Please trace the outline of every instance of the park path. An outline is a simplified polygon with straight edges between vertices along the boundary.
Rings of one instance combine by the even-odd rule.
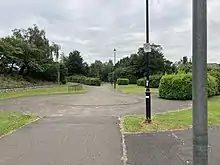
[[[124,114],[132,114],[130,113],[140,114],[144,114],[144,97],[141,95],[128,95],[118,92],[112,91],[105,86],[103,87],[89,87],[89,92],[85,94],[70,95],[62,95],[40,96],[13,99],[0,101],[0,110],[6,110],[22,112],[36,114],[44,118],[23,128],[10,135],[0,139],[0,165],[22,165],[26,164],[37,165],[82,165],[88,164],[91,165],[123,165],[122,156],[122,140],[120,131],[118,118]],[[177,101],[172,102],[165,100],[160,100],[153,96],[153,109],[155,113],[180,108],[188,107],[191,102],[183,102]]]

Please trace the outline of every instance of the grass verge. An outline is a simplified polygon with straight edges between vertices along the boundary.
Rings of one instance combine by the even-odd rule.
[[[134,84],[135,85],[131,84],[129,85],[118,85],[117,88],[118,90],[128,94],[144,94],[145,92],[145,87],[141,86],[138,86]],[[158,93],[158,89],[156,88],[151,88],[151,92],[154,93]]]
[[[86,90],[83,86],[79,86],[75,88],[76,87],[72,87],[69,85],[59,85],[61,86],[56,85],[56,86],[45,88],[28,89],[24,90],[10,92],[0,93],[0,100],[2,100],[12,98],[22,97],[29,96],[42,95],[59,94],[78,94],[85,93],[86,91]]]
[[[0,111],[0,136],[4,135],[23,126],[37,119],[39,118],[37,116],[33,116],[21,114],[16,113],[12,112],[10,112]]]
[[[142,115],[128,115],[123,117],[121,122],[122,130],[125,132],[154,132],[163,131],[174,130],[190,128],[192,125],[192,111],[193,110],[189,109],[188,110],[184,110],[173,112],[169,112],[161,114],[157,114],[152,116],[152,123],[147,125],[144,121],[145,117]],[[219,124],[220,122],[220,110],[219,112],[220,104],[220,96],[217,96],[210,99],[209,98],[208,105],[208,124],[211,125]]]

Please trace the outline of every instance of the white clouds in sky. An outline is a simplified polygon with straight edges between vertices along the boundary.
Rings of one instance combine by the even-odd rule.
[[[84,58],[87,62],[91,62],[95,60],[107,60],[113,56],[113,48],[117,48],[117,57],[121,58],[137,51],[138,47],[142,46],[145,41],[145,0],[113,0],[109,1],[105,0],[41,0],[36,1],[32,0],[0,0],[0,19],[1,23],[0,30],[0,37],[9,34],[10,30],[16,28],[26,28],[36,24],[45,29],[50,40],[59,43],[66,54],[74,49],[78,49],[82,54]],[[150,0],[150,40],[157,44],[161,44],[164,49],[165,57],[173,61],[179,60],[183,56],[191,56],[192,28],[192,2],[189,0]],[[208,0],[208,58],[209,62],[220,62],[219,54],[220,34],[220,2],[217,0]]]

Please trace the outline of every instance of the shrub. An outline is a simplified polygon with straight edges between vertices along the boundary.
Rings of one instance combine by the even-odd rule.
[[[150,76],[150,87],[153,88],[158,88],[160,83],[160,81],[163,75],[154,75]]]
[[[141,78],[137,80],[137,85],[140,86],[145,86],[146,84],[146,78]]]
[[[81,76],[78,75],[74,76],[67,77],[67,80],[68,82],[79,83],[85,84],[86,77],[85,76]]]
[[[179,100],[188,100],[192,99],[192,74],[190,73],[186,74],[182,73],[183,74],[164,75],[161,79],[159,87],[159,95],[161,98]],[[208,75],[207,87],[208,92],[208,96],[213,96],[217,94],[217,92],[218,92],[216,79],[212,76]]]
[[[208,76],[207,80],[208,78],[207,85],[208,96],[213,96],[218,94],[219,92],[218,87],[218,83],[216,78],[208,74]]]
[[[218,68],[213,68],[215,67],[211,68],[208,72],[211,76],[215,77],[218,84],[218,94],[220,94],[220,69]]]
[[[128,85],[129,83],[129,79],[125,78],[118,78],[117,80],[117,84],[120,85]]]
[[[96,86],[100,86],[101,84],[101,80],[98,78],[94,78],[82,76],[69,76],[71,77],[67,77],[67,80],[68,82],[79,83],[87,85]]]
[[[160,74],[162,75],[158,75],[154,74],[156,75],[151,75],[150,78],[150,87],[153,88],[158,88],[160,83],[161,77],[164,75]],[[146,86],[146,78],[142,78],[137,80],[137,85],[140,86]]]
[[[85,83],[84,84],[92,86],[100,86],[101,84],[101,80],[98,78],[92,78],[88,77],[85,79]]]

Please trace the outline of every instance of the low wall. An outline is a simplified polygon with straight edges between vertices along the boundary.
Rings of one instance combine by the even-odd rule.
[[[0,88],[0,93],[14,92],[18,91],[22,91],[30,89],[45,88],[55,87],[53,86],[55,85],[45,85],[41,86],[35,86],[23,87],[9,88]]]

